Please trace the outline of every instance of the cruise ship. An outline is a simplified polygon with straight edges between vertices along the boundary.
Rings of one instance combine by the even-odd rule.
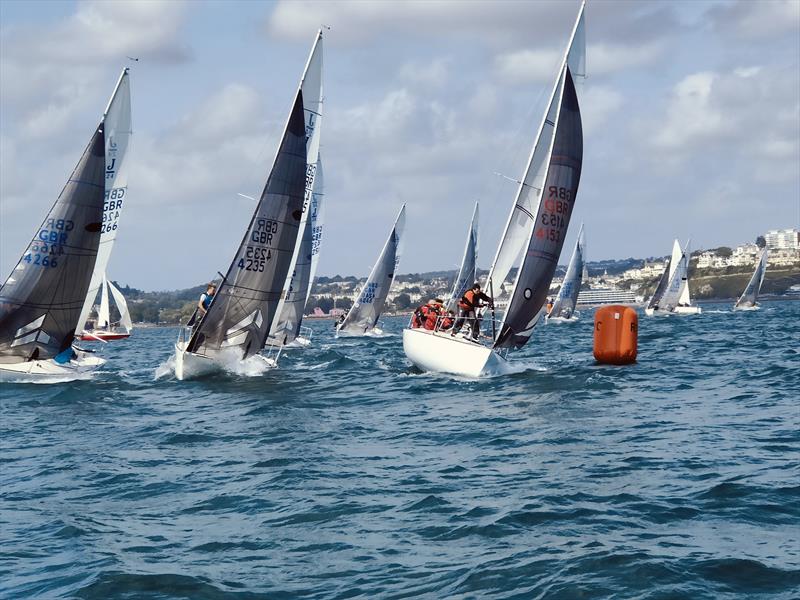
[[[577,306],[589,306],[611,304],[636,305],[642,302],[643,298],[635,296],[633,292],[616,288],[606,287],[596,287],[594,288],[580,291],[577,300]]]

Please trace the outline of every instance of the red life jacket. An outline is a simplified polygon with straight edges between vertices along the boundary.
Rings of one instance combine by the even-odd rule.
[[[459,304],[460,308],[467,311],[475,309],[475,292],[470,288],[463,296]]]
[[[424,324],[424,328],[428,330],[434,330],[436,325],[437,319],[439,315],[438,308],[434,306],[428,306],[427,318]]]

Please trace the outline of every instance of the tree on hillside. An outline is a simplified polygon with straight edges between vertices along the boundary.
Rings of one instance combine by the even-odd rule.
[[[718,256],[723,257],[730,257],[733,253],[731,248],[723,246],[716,249],[715,252]]]
[[[411,299],[408,293],[400,293],[395,299],[394,303],[397,308],[401,310],[408,309],[411,305]]]

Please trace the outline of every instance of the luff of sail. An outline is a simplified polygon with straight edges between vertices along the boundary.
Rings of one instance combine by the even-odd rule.
[[[105,274],[118,230],[119,220],[124,206],[127,202],[127,190],[128,170],[126,158],[129,149],[132,132],[129,70],[124,68],[120,76],[103,115],[103,123],[105,142],[105,171],[104,175],[105,199],[100,244],[93,274],[76,329],[78,335],[83,331]]]
[[[382,312],[401,257],[402,247],[402,236],[405,224],[405,205],[403,205],[379,257],[357,299],[338,329],[339,333],[362,334],[375,327],[379,317]]]
[[[306,176],[306,186],[300,231],[292,257],[288,276],[285,282],[277,314],[270,331],[268,342],[273,345],[284,345],[293,341],[298,335],[310,280],[311,267],[310,240],[312,225],[309,221],[310,209],[313,200],[318,162],[322,116],[322,74],[323,58],[322,31],[319,29],[302,76],[300,86],[303,96],[304,114],[307,138],[306,147],[308,160]]]
[[[550,312],[550,316],[566,319],[571,318],[575,310],[578,295],[581,287],[584,262],[584,253],[583,224],[579,231],[578,238],[569,263],[561,288]]]
[[[319,262],[324,228],[324,180],[322,162],[321,156],[318,161],[311,206],[309,216],[311,220],[311,269],[309,277],[310,281],[307,291],[305,308],[304,312],[308,313],[308,305]]]
[[[582,124],[576,91],[570,69],[567,65],[562,71],[561,95],[555,125],[555,133],[547,164],[547,174],[525,253],[507,309],[494,346],[498,348],[519,348],[528,341],[547,297],[573,209],[581,174],[583,150]]]
[[[94,133],[71,176],[20,260],[0,290],[0,362],[9,363],[52,358],[70,347],[87,293],[100,244],[104,202],[105,154],[104,134],[102,122]]]
[[[476,263],[477,259],[478,243],[478,214],[479,208],[476,202],[467,238],[463,257],[459,271],[456,276],[452,290],[447,305],[447,310],[456,311],[460,300],[473,283],[477,281],[477,267]]]
[[[749,281],[742,294],[735,304],[735,308],[750,308],[757,305],[758,295],[765,275],[767,264],[768,252],[767,248],[763,248],[757,260],[756,267]]]
[[[574,76],[585,77],[585,24],[584,15],[585,3],[582,3],[571,34],[564,57],[548,102],[548,107],[539,126],[523,178],[520,182],[512,209],[490,270],[488,280],[492,282],[494,290],[499,290],[506,279],[513,265],[517,262],[534,226],[535,220],[534,214],[541,199],[548,166],[548,159],[555,131],[555,124],[563,89],[563,71],[568,65]]]
[[[672,263],[671,258],[668,258],[663,272],[660,278],[657,286],[648,304],[648,309],[653,309],[660,308],[660,303],[670,281],[671,263]]]
[[[302,91],[298,90],[273,166],[255,211],[235,256],[207,312],[193,334],[187,346],[187,351],[206,356],[218,354],[222,350],[235,349],[243,359],[258,353],[264,345],[279,303],[281,291],[289,269],[302,217],[307,157]]]

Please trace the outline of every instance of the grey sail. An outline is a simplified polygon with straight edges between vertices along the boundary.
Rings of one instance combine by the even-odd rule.
[[[751,307],[756,306],[759,292],[765,275],[768,255],[768,251],[765,247],[760,254],[754,272],[741,296],[736,303],[736,308],[747,307]]]
[[[568,319],[572,317],[575,310],[578,295],[580,291],[583,276],[584,264],[584,250],[583,227],[581,226],[576,244],[560,290],[551,310],[550,316],[559,318]]]
[[[277,155],[256,209],[242,241],[208,311],[190,339],[187,350],[200,355],[213,355],[227,349],[238,349],[243,359],[260,352],[275,316],[281,293],[290,265],[298,234],[303,211],[307,157],[302,92],[298,91]]]
[[[314,182],[314,191],[312,195],[311,208],[309,216],[311,220],[311,270],[309,278],[310,280],[307,293],[304,313],[308,312],[311,294],[319,261],[323,237],[324,225],[324,182],[322,160],[320,156],[317,163],[317,170]]]
[[[401,255],[401,243],[405,222],[405,204],[401,210],[379,257],[357,299],[338,329],[339,332],[351,334],[363,334],[375,327],[384,307]]]
[[[660,307],[660,303],[670,281],[671,260],[669,257],[665,264],[665,268],[660,279],[655,291],[648,304],[648,309],[657,309]]]
[[[477,268],[476,264],[478,245],[478,203],[476,203],[466,242],[464,254],[460,269],[456,277],[450,297],[447,303],[447,310],[456,311],[459,301],[468,290],[473,283],[477,281]]]
[[[308,213],[302,224],[303,228],[294,269],[283,292],[284,298],[278,315],[274,321],[267,341],[267,345],[280,346],[289,344],[298,337],[306,302],[310,291],[314,242],[313,235],[318,207],[316,189],[320,179],[311,178],[312,188],[307,190],[309,198]],[[309,169],[316,169],[317,165],[309,165]]]
[[[105,144],[102,123],[95,132],[68,181],[20,260],[0,290],[0,362],[7,363],[52,358],[71,346],[90,283],[99,247],[103,216],[105,185]]]
[[[531,232],[513,292],[501,327],[494,344],[495,348],[520,348],[529,340],[548,294],[550,283],[556,268],[576,197],[581,174],[583,151],[583,141],[581,115],[571,71],[568,66],[562,71],[563,88],[556,120],[554,137],[544,185]]]

